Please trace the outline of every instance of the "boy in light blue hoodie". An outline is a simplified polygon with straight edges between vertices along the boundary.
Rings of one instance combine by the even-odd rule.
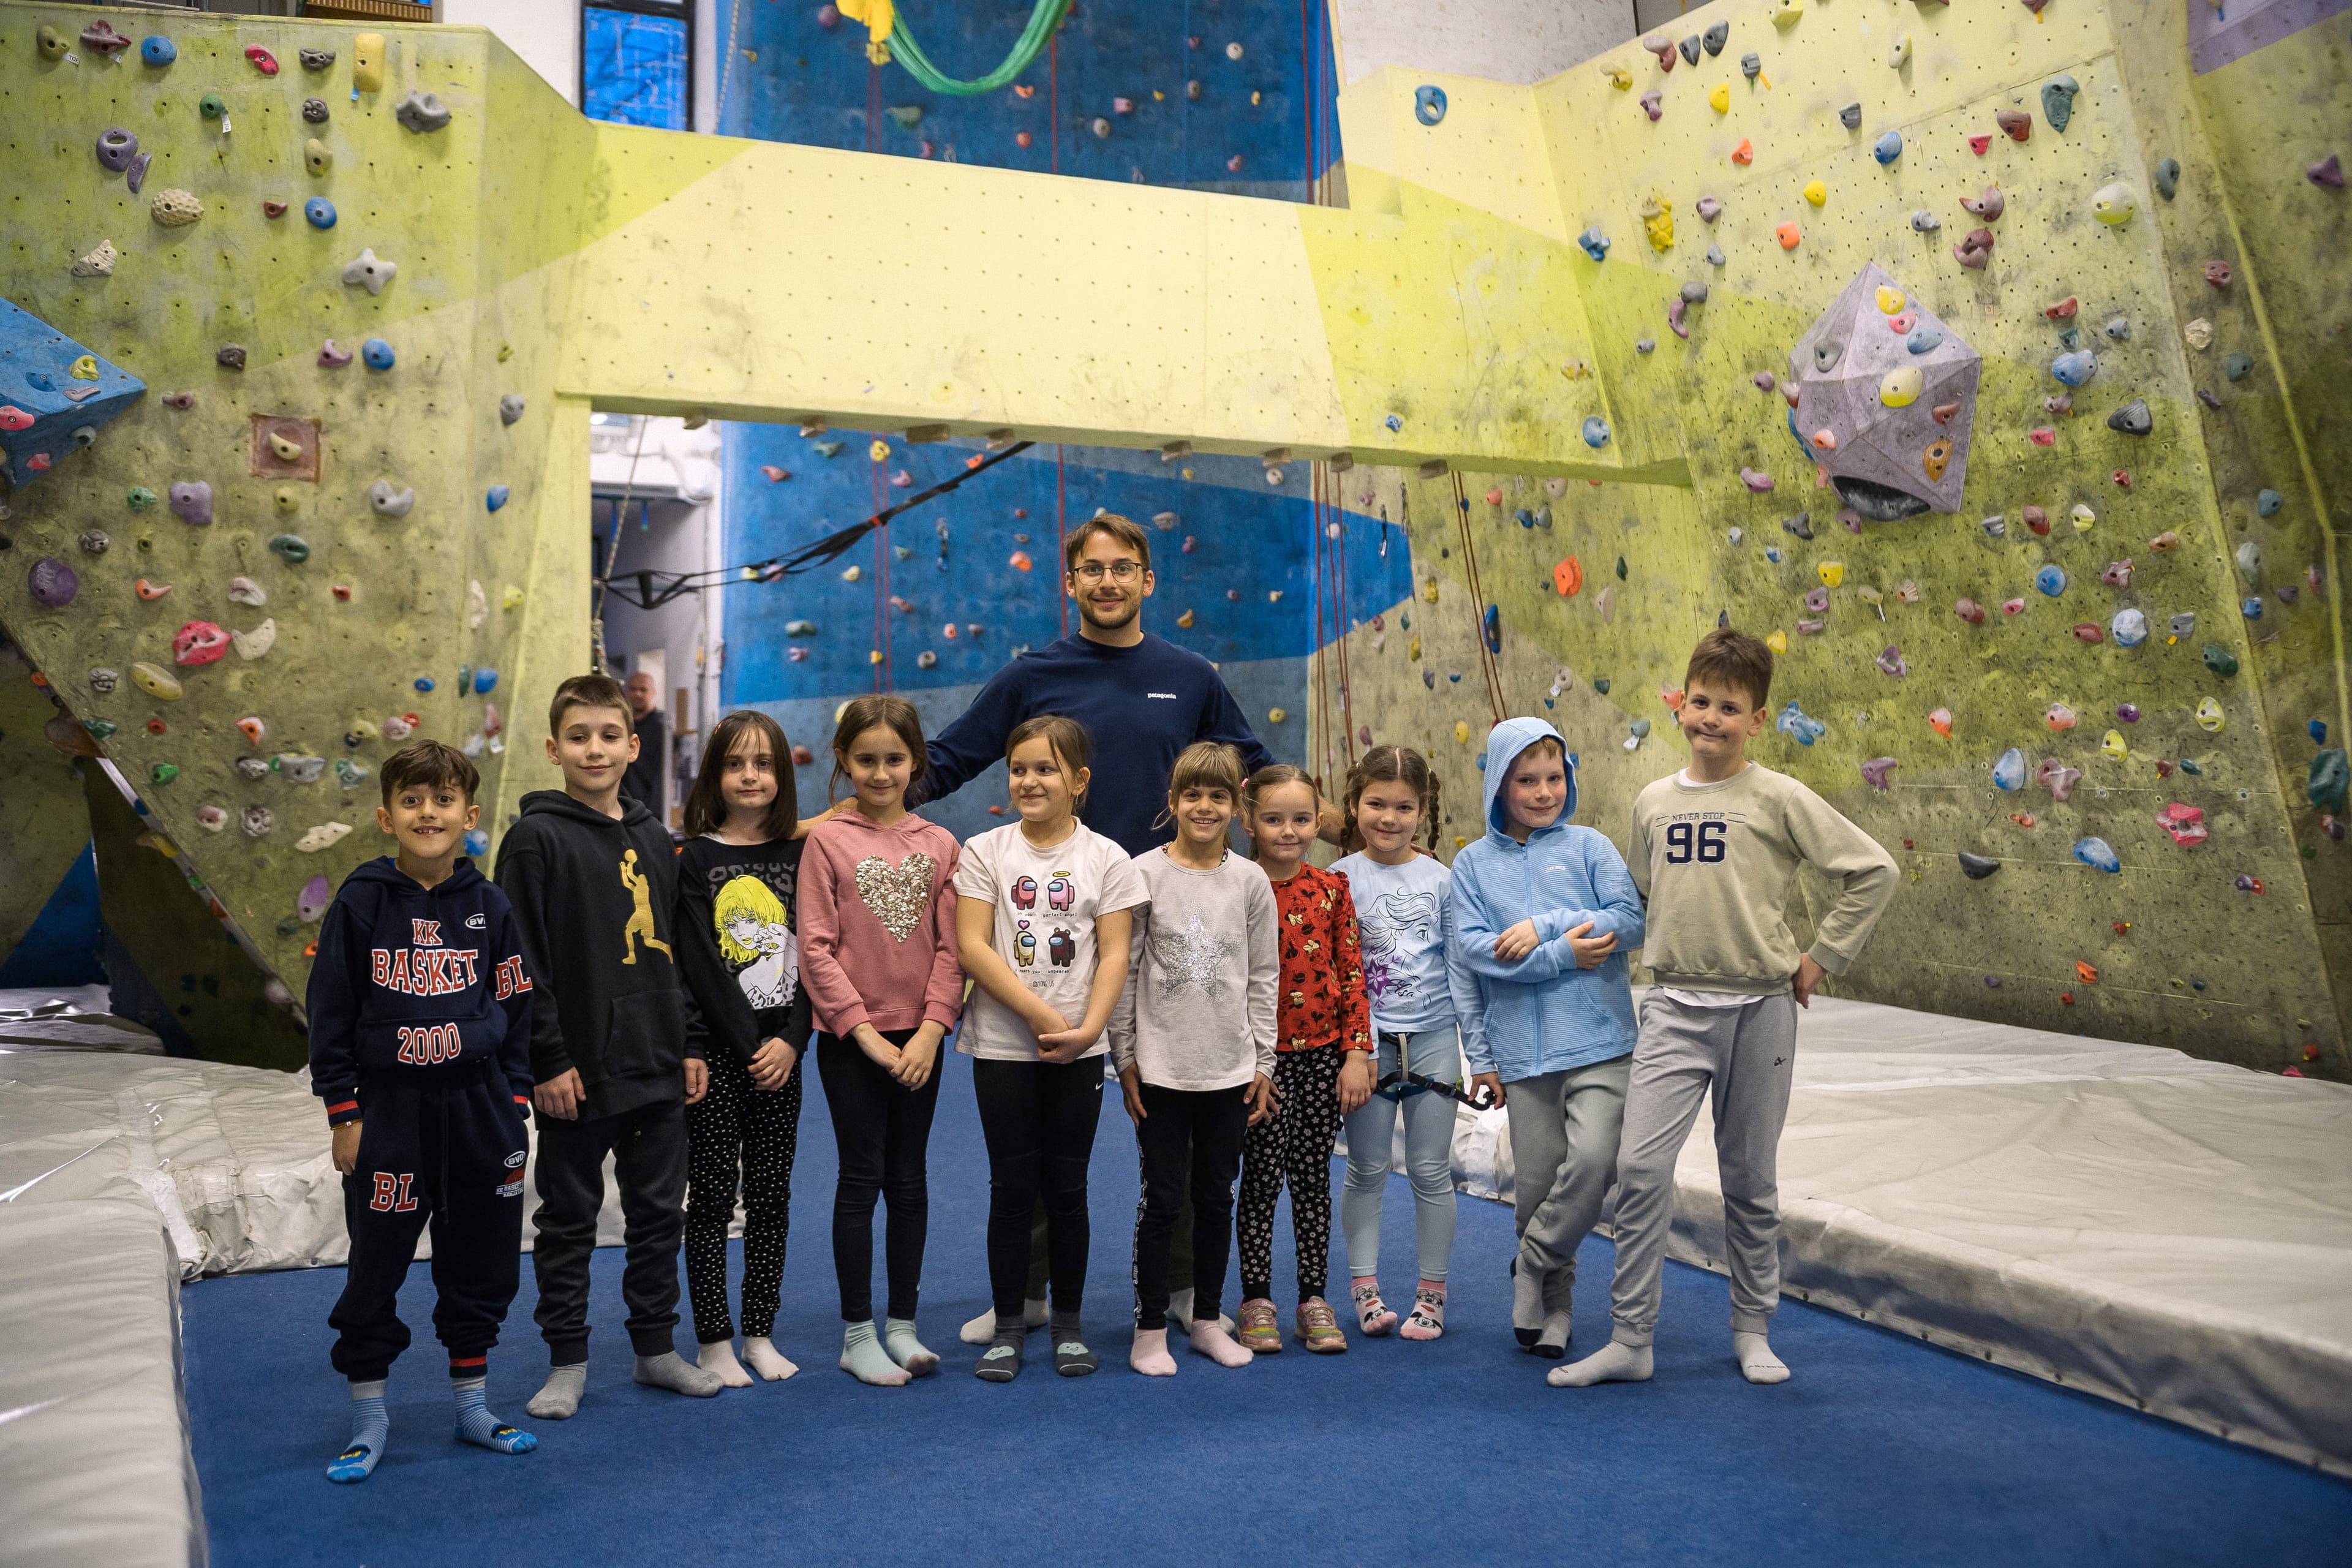
[[[1515,1216],[1521,1245],[1514,1265],[1513,1329],[1522,1347],[1549,1360],[1565,1354],[1577,1248],[1596,1221],[1617,1160],[1635,1028],[1626,952],[1643,944],[1645,921],[1636,887],[1615,847],[1599,831],[1568,823],[1576,807],[1575,765],[1559,733],[1541,719],[1515,718],[1496,725],[1488,736],[1484,781],[1487,833],[1460,852],[1453,868],[1454,942],[1478,982],[1484,1026],[1465,1032],[1467,1068],[1507,1110],[1515,1173]]]

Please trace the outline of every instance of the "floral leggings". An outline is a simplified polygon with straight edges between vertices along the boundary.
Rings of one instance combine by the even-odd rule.
[[[1277,1054],[1273,1079],[1279,1109],[1245,1133],[1236,1222],[1244,1300],[1270,1297],[1276,1209],[1286,1176],[1290,1187],[1300,1302],[1323,1295],[1327,1284],[1332,1226],[1331,1159],[1341,1118],[1336,1082],[1347,1053],[1336,1044]]]

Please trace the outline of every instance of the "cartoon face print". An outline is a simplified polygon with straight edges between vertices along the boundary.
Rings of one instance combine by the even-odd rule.
[[[1440,936],[1441,918],[1436,894],[1429,891],[1406,891],[1389,894],[1373,902],[1364,912],[1360,924],[1360,938],[1367,990],[1375,1000],[1401,1000],[1413,995],[1419,987],[1415,975],[1399,963],[1408,953],[1434,947]]]
[[[1054,967],[1066,969],[1072,965],[1076,957],[1076,946],[1074,937],[1066,928],[1056,926],[1052,931],[1048,941],[1048,948],[1051,963]]]
[[[789,926],[782,903],[772,889],[754,876],[738,875],[727,882],[714,898],[714,930],[722,956],[736,969],[738,982],[754,1009],[789,1006],[797,986],[797,940]]]
[[[1075,884],[1069,872],[1057,870],[1052,874],[1046,887],[1049,908],[1055,912],[1066,913],[1071,910],[1075,896]]]
[[[1033,910],[1035,906],[1037,892],[1037,885],[1034,878],[1024,875],[1012,884],[1011,894],[1013,904],[1017,909],[1024,910]]]
[[[1028,928],[1028,921],[1017,921],[1018,930],[1013,941],[1013,957],[1019,968],[1025,970],[1033,966],[1036,956],[1036,940]]]

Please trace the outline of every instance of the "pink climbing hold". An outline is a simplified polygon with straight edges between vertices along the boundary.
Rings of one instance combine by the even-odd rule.
[[[1753,383],[1759,391],[1770,393],[1778,383],[1773,372],[1768,371],[1759,371],[1753,375]]]
[[[2005,210],[2005,198],[1997,184],[1988,185],[1979,197],[1960,197],[1960,204],[1964,209],[1990,223],[1998,220]]]
[[[2035,505],[2027,505],[2022,510],[2022,520],[2029,530],[2037,535],[2046,537],[2050,531],[2050,523],[2045,509]]]
[[[1662,118],[1662,93],[1655,89],[1641,94],[1639,104],[1654,123]]]
[[[2206,842],[2210,835],[2200,808],[2176,802],[2168,804],[2156,815],[2156,820],[2172,837],[2177,846],[2188,847]]]
[[[2072,789],[2082,776],[2080,771],[2053,759],[2045,759],[2038,765],[2036,781],[2049,790],[2054,801],[2063,803],[2069,800]]]
[[[1014,570],[1025,573],[1032,571],[1034,567],[1034,560],[1026,551],[1016,550],[1009,556],[1008,563]]]
[[[2004,615],[2012,617],[2022,613],[2027,605],[2023,597],[2013,597],[2001,602],[2000,607]]]
[[[2053,732],[2062,732],[2074,729],[2077,722],[2077,717],[2071,708],[2063,702],[2053,702],[2045,712],[2045,723]]]
[[[1813,433],[1810,439],[1811,444],[1815,448],[1824,451],[1835,450],[1837,440],[1834,431],[1826,427]]]
[[[35,422],[35,416],[12,405],[0,405],[0,430],[10,431],[18,431],[30,427]]]
[[[2325,159],[2309,166],[2305,172],[2306,178],[2315,185],[2329,188],[2340,189],[2345,187],[2345,178],[2339,155],[2332,153]]]
[[[331,338],[324,340],[316,363],[323,368],[339,368],[348,365],[352,359],[352,352],[340,348]]]
[[[1490,506],[1500,506],[1503,500],[1503,491],[1498,488],[1490,489],[1485,496],[1486,502]]]
[[[182,666],[194,666],[214,663],[224,658],[230,645],[229,635],[219,625],[207,621],[193,621],[184,625],[174,636],[174,662]]]
[[[1889,789],[1888,774],[1898,764],[1895,759],[1885,755],[1863,762],[1860,765],[1861,772],[1866,783],[1874,789],[1884,793]]]
[[[1971,626],[1981,626],[1986,618],[1986,611],[1971,598],[1962,597],[1956,602],[1954,614]]]
[[[2032,124],[2031,116],[2021,110],[2007,109],[1996,112],[1996,122],[2000,129],[2013,141],[2021,143],[2030,138]]]
[[[1967,139],[1972,152],[1979,157],[1984,156],[1988,151],[1992,138],[1990,134],[1969,134]]]
[[[772,465],[761,465],[760,472],[772,483],[789,479],[792,476],[790,471],[780,467]]]
[[[1688,340],[1689,332],[1685,319],[1689,302],[1678,297],[1670,303],[1667,312],[1669,329],[1680,339]]]
[[[2088,644],[2098,644],[2105,641],[2105,632],[2101,626],[2092,622],[2081,622],[2072,627],[2072,634],[2079,640]]]
[[[2056,436],[2055,429],[2048,427],[2038,427],[2029,431],[2029,439],[2036,445],[2046,447],[2054,446]]]
[[[1982,269],[1987,264],[1995,239],[1990,228],[1980,227],[1971,231],[1954,248],[1954,255],[1962,266],[1973,269]]]
[[[1739,471],[1739,478],[1747,489],[1752,493],[1767,493],[1775,489],[1775,482],[1769,475],[1744,466]]]
[[[1662,73],[1670,72],[1674,68],[1676,53],[1675,46],[1672,39],[1654,35],[1642,39],[1642,47],[1657,57],[1660,62]]]
[[[2228,261],[2215,260],[2205,265],[2202,269],[2202,275],[2210,285],[2217,289],[2226,289],[2232,280],[2233,271]]]
[[[1244,165],[1244,158],[1242,154],[1236,153],[1227,159],[1225,166],[1229,172],[1238,173]]]
[[[2102,573],[2101,581],[2105,585],[2118,589],[2128,588],[2131,584],[2134,569],[2132,561],[2127,558],[2108,563]]]
[[[1918,317],[1916,311],[1903,310],[1885,319],[1889,331],[1899,336],[1908,334],[1917,323]]]
[[[2070,296],[2059,302],[2044,307],[2042,312],[2048,320],[2071,320],[2078,314],[2079,305],[2077,297]]]

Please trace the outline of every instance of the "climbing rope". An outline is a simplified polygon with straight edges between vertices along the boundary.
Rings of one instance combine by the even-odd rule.
[[[1459,542],[1463,552],[1465,584],[1469,591],[1473,637],[1494,722],[1500,723],[1507,715],[1496,657],[1486,639],[1484,607],[1488,602],[1481,583],[1470,518],[1470,509],[1459,470],[1450,473]]]
[[[894,59],[922,85],[932,91],[953,96],[976,96],[996,91],[1015,80],[1051,42],[1070,8],[1071,0],[1035,0],[1031,16],[1011,53],[998,68],[980,78],[968,81],[946,76],[929,60],[891,0],[846,0],[839,6],[844,16],[866,22],[869,31],[868,58],[877,65]]]

